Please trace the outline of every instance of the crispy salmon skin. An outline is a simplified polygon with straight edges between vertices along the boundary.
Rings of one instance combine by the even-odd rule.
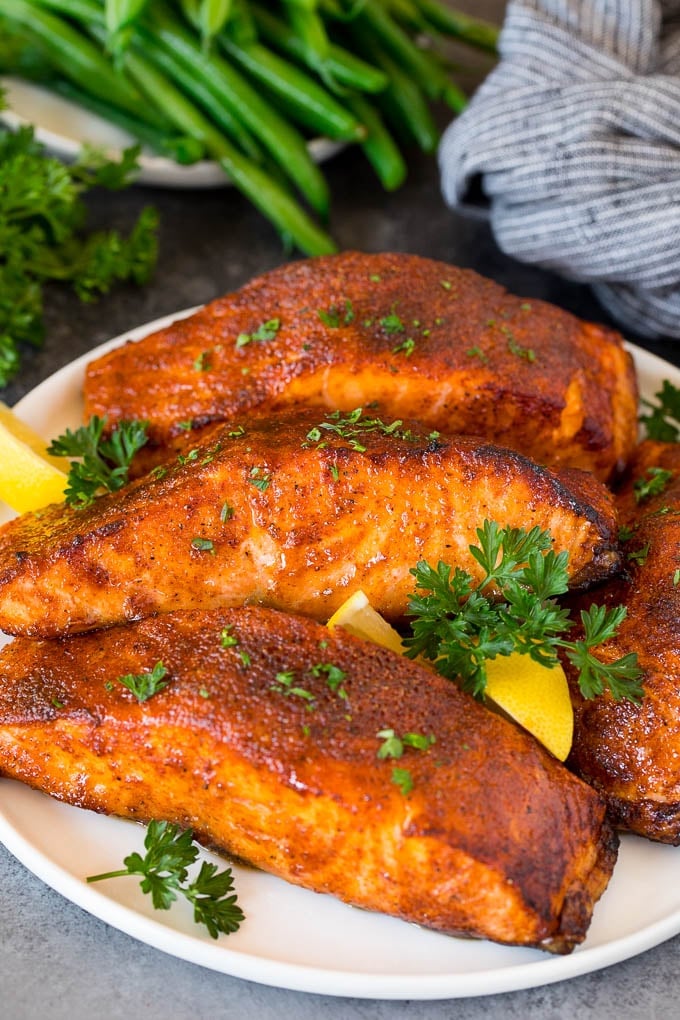
[[[588,702],[581,697],[571,664],[564,663],[571,685],[575,716],[574,743],[568,764],[605,796],[613,819],[620,827],[658,841],[680,845],[680,574],[680,445],[648,441],[641,444],[631,464],[628,478],[617,499],[627,537],[624,544],[627,561],[626,574],[592,593],[596,603],[625,606],[628,612],[615,639],[597,649],[594,654],[608,663],[626,654],[637,653],[645,693],[639,705],[604,695]],[[578,600],[578,609],[588,603],[590,595]]]
[[[480,568],[468,550],[486,517],[504,526],[550,530],[556,550],[569,550],[571,584],[580,586],[608,576],[620,565],[617,525],[609,492],[589,474],[576,471],[553,474],[516,453],[471,438],[434,435],[416,422],[383,420],[361,412],[346,417],[313,409],[225,425],[209,440],[174,463],[79,511],[59,505],[8,522],[0,532],[0,630],[45,637],[118,623],[160,611],[258,603],[305,613],[325,622],[354,588],[362,587],[377,610],[393,620],[404,616],[414,580],[409,572],[421,558],[435,565],[441,559],[478,575]]]
[[[472,935],[566,954],[585,937],[594,904],[605,888],[615,862],[617,843],[599,797],[523,732],[478,704],[450,683],[401,656],[304,618],[253,607],[236,610],[167,615],[109,631],[49,642],[16,639],[0,656],[0,772],[81,807],[144,821],[160,817],[189,828],[204,842],[297,884],[448,933]],[[150,670],[158,662],[165,664],[167,687],[142,703],[117,678]],[[424,749],[407,747],[400,759],[378,757],[384,729],[426,737]]]
[[[376,401],[383,416],[416,418],[438,431],[474,434],[520,451],[540,463],[583,468],[606,480],[623,467],[636,442],[637,389],[632,360],[615,331],[585,322],[545,302],[522,300],[474,272],[412,255],[347,253],[290,263],[260,276],[191,316],[145,338],[103,355],[88,366],[85,384],[85,415],[106,415],[110,425],[125,419],[148,419],[152,444],[169,445],[190,425],[196,428],[258,410],[272,412],[302,404],[349,410]]]

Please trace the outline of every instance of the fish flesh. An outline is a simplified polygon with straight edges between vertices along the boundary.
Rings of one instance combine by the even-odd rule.
[[[431,429],[477,435],[519,451],[541,464],[579,467],[606,481],[623,468],[637,441],[637,387],[632,359],[615,330],[589,323],[543,301],[521,299],[474,272],[413,255],[347,252],[289,263],[264,274],[191,315],[135,343],[128,343],[92,361],[87,368],[84,389],[86,418],[106,416],[109,427],[123,420],[148,420],[151,446],[141,452],[140,463],[147,466],[184,441],[186,429],[200,430],[211,423],[306,404],[347,411],[373,402],[381,416],[417,418]]]
[[[481,580],[480,567],[468,550],[485,518],[505,527],[549,529],[556,551],[568,550],[571,585],[585,585],[609,576],[620,564],[617,524],[610,493],[589,474],[574,470],[552,473],[518,454],[469,437],[446,437],[407,420],[384,421],[360,410],[346,416],[320,409],[306,409],[222,425],[212,438],[179,459],[80,510],[57,504],[12,520],[0,530],[0,629],[7,633],[49,637],[137,619],[155,612],[257,603],[304,613],[325,622],[352,591],[362,588],[376,609],[392,621],[404,617],[414,582],[410,571],[421,558],[435,566],[441,560],[467,570]]]
[[[166,614],[122,627],[48,642],[17,638],[0,653],[0,773],[79,807],[144,822],[160,819],[191,829],[199,841],[294,883],[365,909],[382,912],[440,931],[567,953],[584,939],[595,903],[606,887],[616,859],[617,839],[598,795],[559,763],[528,734],[480,705],[450,682],[398,654],[306,619],[255,606],[238,609]],[[142,702],[118,678],[150,672],[160,662],[166,670],[164,688]],[[403,742],[400,757],[384,756],[385,730],[422,739]]]
[[[573,608],[586,608],[590,600],[607,606],[624,605],[628,611],[615,639],[597,648],[593,654],[609,663],[626,654],[636,653],[643,675],[644,696],[639,704],[605,695],[589,701],[581,696],[571,664],[565,662],[575,711],[574,741],[568,764],[604,796],[616,825],[657,841],[680,846],[680,446],[647,440],[640,445],[617,501],[626,537],[623,546],[626,557],[626,574],[571,602]]]

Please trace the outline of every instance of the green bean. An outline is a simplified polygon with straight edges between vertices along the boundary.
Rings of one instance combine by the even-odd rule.
[[[171,53],[214,95],[214,102],[207,112],[211,114],[217,104],[222,103],[245,124],[300,189],[314,209],[324,214],[328,211],[328,190],[326,180],[309,154],[304,140],[295,129],[269,106],[236,70],[216,54],[206,55],[191,36],[163,5],[157,4],[150,11],[144,26],[150,30],[149,44]]]
[[[374,93],[382,91],[387,86],[387,79],[383,72],[346,50],[331,42],[326,63],[329,74],[338,84],[364,92]],[[305,63],[305,55],[303,46],[287,24],[257,3],[251,3],[250,7],[258,29],[264,39],[277,50],[291,58]]]
[[[404,125],[423,152],[430,153],[435,152],[439,139],[439,133],[422,92],[410,76],[384,51],[373,47],[373,56],[389,77],[389,86],[378,98],[379,104],[391,113],[391,119]]]
[[[321,74],[325,73],[329,52],[330,43],[322,20],[316,10],[316,3],[300,3],[296,0],[283,0],[287,20],[291,28],[299,39],[305,54],[305,63]]]
[[[3,14],[18,24],[45,49],[49,59],[62,74],[87,91],[106,101],[114,101],[116,105],[135,115],[140,107],[141,97],[128,81],[117,73],[95,45],[81,32],[62,19],[24,0],[2,0]]]
[[[485,21],[454,10],[436,0],[414,0],[429,23],[441,32],[457,38],[468,44],[479,48],[493,54],[497,53],[497,46],[499,31],[495,25]]]
[[[443,98],[448,81],[447,77],[437,65],[433,63],[423,51],[419,50],[409,37],[382,6],[374,0],[367,0],[357,15],[355,23],[359,28],[373,34],[420,86],[430,99]]]
[[[258,163],[262,161],[262,150],[257,141],[239,118],[226,105],[215,102],[214,92],[206,83],[204,78],[192,72],[185,62],[181,61],[166,47],[155,45],[155,40],[143,26],[136,33],[142,36],[147,44],[148,58],[177,84],[181,90],[196,101],[199,106],[210,113],[214,122],[241,150],[245,154]]]
[[[309,75],[258,43],[240,44],[231,39],[228,32],[219,37],[220,44],[228,55],[252,78],[264,85],[284,103],[298,121],[313,132],[341,141],[356,141],[365,137],[365,130],[355,117]]]
[[[366,140],[361,144],[362,150],[373,167],[384,188],[389,191],[397,189],[406,178],[406,164],[397,146],[377,111],[362,95],[354,94],[347,97],[347,103],[369,131]]]
[[[200,34],[204,46],[210,43],[214,38],[220,34],[230,19],[233,11],[233,0],[180,0],[179,4],[185,17]]]
[[[157,153],[172,159],[181,165],[190,165],[202,159],[205,154],[205,147],[199,140],[187,135],[171,135],[135,117],[131,116],[124,111],[85,92],[64,79],[55,79],[47,83],[48,88],[64,98],[116,125]]]
[[[107,30],[112,36],[133,23],[138,19],[148,0],[105,0],[105,17]]]
[[[313,221],[286,190],[260,167],[239,151],[183,93],[153,67],[134,42],[126,55],[126,62],[134,79],[147,95],[153,95],[167,117],[182,131],[204,144],[209,155],[218,162],[236,187],[277,229],[282,236],[289,237],[302,252],[308,255],[328,254],[337,249],[329,235]]]

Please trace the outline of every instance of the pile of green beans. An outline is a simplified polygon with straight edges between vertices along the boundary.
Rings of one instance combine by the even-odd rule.
[[[458,113],[466,103],[450,72],[441,43],[446,35],[493,55],[498,33],[494,26],[452,10],[441,0],[201,0],[2,0],[0,7],[0,72],[30,78],[122,127],[144,145],[182,164],[205,158],[218,162],[236,187],[274,224],[286,243],[311,256],[336,250],[326,229],[330,200],[325,175],[309,153],[308,142],[313,136],[360,145],[385,189],[400,187],[408,170],[403,152],[411,143],[432,154],[439,140],[431,105],[439,100]]]

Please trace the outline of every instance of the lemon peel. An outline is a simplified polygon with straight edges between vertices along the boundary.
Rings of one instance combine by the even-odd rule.
[[[353,635],[390,649],[401,655],[406,650],[397,631],[374,609],[365,593],[359,589],[344,602],[328,621],[327,626],[331,631],[337,627],[341,627]]]
[[[38,509],[54,502],[62,502],[68,481],[66,473],[61,469],[61,460],[48,455],[45,440],[19,418],[7,405],[0,403],[0,499],[19,514]]]
[[[567,758],[572,744],[574,719],[568,684],[563,668],[558,664],[551,668],[542,665],[528,656],[515,653],[509,656],[487,660],[485,664],[487,676],[485,694],[487,699],[527,730],[562,762]]]

